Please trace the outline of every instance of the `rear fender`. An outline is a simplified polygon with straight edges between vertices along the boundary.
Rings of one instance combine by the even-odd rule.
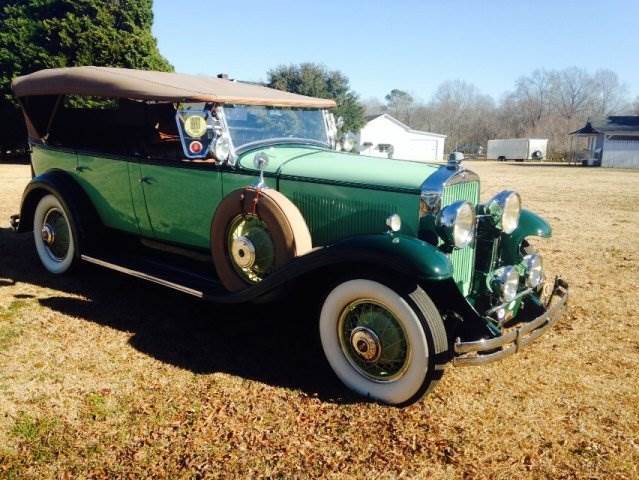
[[[33,230],[33,220],[36,207],[40,199],[47,194],[53,194],[57,196],[75,221],[76,234],[82,239],[87,239],[95,235],[100,226],[99,218],[90,200],[84,191],[68,172],[60,170],[51,170],[45,173],[35,177],[31,180],[25,189],[22,199],[18,232],[27,232]]]

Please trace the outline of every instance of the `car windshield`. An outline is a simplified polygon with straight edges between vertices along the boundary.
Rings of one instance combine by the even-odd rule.
[[[328,146],[328,141],[326,127],[322,111],[317,109],[288,108],[257,106],[226,105],[224,111],[226,121],[235,150],[256,144],[272,142],[313,143]]]

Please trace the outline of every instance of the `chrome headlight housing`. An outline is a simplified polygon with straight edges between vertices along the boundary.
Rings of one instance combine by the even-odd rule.
[[[489,281],[489,286],[492,292],[498,295],[501,300],[505,303],[512,301],[516,297],[519,283],[519,274],[516,268],[512,266],[504,266],[494,271],[491,275]]]
[[[541,255],[535,253],[524,256],[523,262],[526,278],[526,286],[530,288],[536,288],[543,282],[544,276],[543,261]]]
[[[473,241],[475,233],[476,216],[475,209],[471,203],[466,201],[458,201],[443,208],[438,214],[436,218],[436,229],[439,236],[448,244],[458,248],[463,248],[469,245]]]
[[[521,199],[518,193],[511,191],[502,191],[496,195],[486,204],[485,209],[488,214],[491,218],[496,228],[501,229],[504,233],[509,234],[513,232],[518,227],[521,210]]]

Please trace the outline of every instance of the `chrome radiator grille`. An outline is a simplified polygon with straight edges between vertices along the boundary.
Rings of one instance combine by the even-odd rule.
[[[456,249],[449,255],[453,266],[453,278],[464,295],[468,295],[471,289],[472,283],[475,259],[475,242],[463,249]],[[458,183],[445,187],[442,194],[442,207],[449,205],[457,201],[464,200],[469,202],[474,205],[477,205],[479,201],[479,182],[475,181]]]

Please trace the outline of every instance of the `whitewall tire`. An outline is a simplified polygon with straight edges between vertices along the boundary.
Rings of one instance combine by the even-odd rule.
[[[47,194],[40,199],[34,212],[33,227],[35,245],[38,256],[42,264],[50,273],[59,274],[67,272],[73,265],[77,256],[77,242],[71,217],[57,197],[52,194]]]
[[[322,307],[319,325],[322,346],[328,362],[338,377],[347,387],[364,396],[392,405],[405,405],[415,402],[431,389],[442,375],[444,366],[441,359],[448,348],[447,337],[441,317],[435,306],[427,295],[419,286],[415,286],[412,292],[402,295],[392,288],[379,282],[367,279],[352,279],[339,284],[328,295]]]

